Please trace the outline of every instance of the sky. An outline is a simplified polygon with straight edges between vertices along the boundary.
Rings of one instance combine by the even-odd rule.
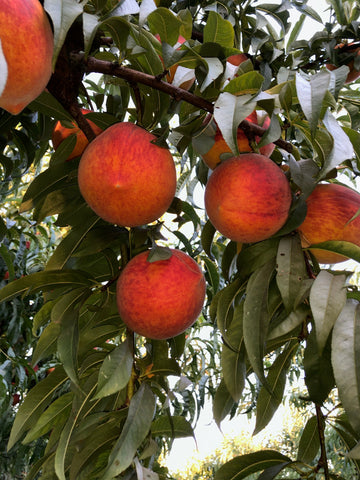
[[[249,420],[244,416],[239,416],[229,421],[226,418],[221,425],[221,432],[212,417],[212,404],[209,402],[204,409],[201,414],[195,430],[196,443],[193,438],[176,439],[173,444],[172,450],[165,463],[172,472],[182,469],[193,458],[204,458],[220,446],[225,434],[234,437],[240,434],[251,436],[254,429],[254,423],[255,419]],[[256,435],[259,445],[265,434],[270,430],[272,435],[280,434],[284,425],[285,416],[284,410],[280,408],[268,426],[265,433]],[[298,39],[303,39],[310,38],[314,33],[322,28],[319,23],[311,19],[307,18]],[[307,4],[328,21],[329,15],[326,11],[328,5],[325,0],[309,0]],[[293,22],[297,21],[298,15],[292,14]],[[265,3],[280,3],[275,1],[268,1]]]

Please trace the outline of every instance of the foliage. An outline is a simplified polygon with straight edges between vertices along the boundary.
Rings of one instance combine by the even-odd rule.
[[[251,425],[244,427],[240,427],[236,434],[228,434],[224,435],[221,445],[204,457],[196,454],[187,461],[184,468],[176,469],[173,473],[174,478],[184,480],[205,480],[214,476],[221,466],[235,457],[257,452],[261,449],[276,450],[292,458],[297,458],[297,452],[301,451],[302,455],[315,456],[310,462],[315,468],[319,445],[314,436],[314,442],[309,442],[304,450],[304,443],[300,447],[301,438],[305,439],[309,436],[304,432],[305,428],[315,430],[313,425],[317,418],[308,403],[302,402],[302,407],[292,404],[291,399],[288,398],[284,407],[279,411],[270,431],[265,430],[256,436],[251,436]],[[330,422],[326,430],[326,444],[328,461],[332,466],[333,472],[337,475],[341,475],[348,480],[357,478],[356,468],[349,459],[344,461],[345,447]],[[299,473],[289,471],[284,473],[284,478],[299,478]],[[333,401],[328,414],[336,418]],[[252,480],[258,478],[258,474],[252,474],[246,478]],[[280,428],[277,422],[281,423]]]
[[[343,170],[354,183],[360,167],[360,94],[356,86],[344,84],[348,71],[342,51],[334,53],[335,44],[359,40],[360,14],[356,0],[328,0],[331,15],[326,25],[306,2],[283,0],[276,5],[253,1],[225,2],[152,0],[83,0],[44,0],[44,7],[52,21],[55,41],[54,72],[47,89],[18,116],[0,111],[1,165],[2,169],[1,272],[9,271],[9,278],[1,280],[1,414],[7,421],[1,423],[1,446],[8,435],[8,455],[24,460],[24,464],[5,463],[11,475],[26,473],[26,479],[55,479],[170,478],[168,471],[157,462],[161,452],[170,448],[173,438],[192,436],[199,412],[207,398],[211,397],[216,424],[250,407],[256,414],[255,433],[266,428],[283,399],[286,382],[294,373],[294,363],[305,377],[306,399],[315,412],[303,431],[297,452],[274,448],[237,456],[224,464],[215,474],[215,480],[242,479],[254,475],[261,480],[286,477],[289,472],[306,479],[344,478],[327,458],[327,424],[332,423],[331,443],[340,440],[354,468],[359,472],[360,403],[359,328],[359,290],[348,282],[352,273],[318,265],[310,250],[303,250],[296,230],[306,216],[306,198],[320,181],[340,182]],[[94,136],[79,107],[96,110],[88,117],[103,128],[123,120],[135,122],[158,136],[157,144],[170,147],[178,168],[178,192],[166,216],[153,224],[130,229],[105,222],[87,207],[76,184],[79,159],[67,161],[75,140],[69,136],[54,153],[50,137],[55,122],[75,119],[90,141]],[[228,145],[237,153],[235,137],[238,124],[247,129],[250,140],[256,134],[277,145],[271,159],[284,169],[292,189],[293,205],[286,225],[272,238],[253,244],[238,245],[214,231],[199,200],[210,173],[199,156],[214,142],[202,122],[212,112]],[[207,297],[202,316],[188,332],[166,341],[151,341],[128,332],[118,315],[115,299],[116,280],[128,260],[141,251],[170,243],[192,255],[202,266],[207,282]],[[176,64],[194,70],[196,79],[189,92],[164,81],[167,69]],[[227,56],[245,51],[249,58],[230,81],[223,75]],[[342,241],[322,244],[323,249],[342,253],[359,262],[360,248]],[[254,108],[266,111],[272,121],[267,133],[244,120]],[[301,26],[310,16],[320,27],[310,40],[301,40]],[[17,191],[29,171],[34,175],[17,208]],[[329,416],[326,408],[337,391],[342,404]],[[9,434],[13,413],[12,397],[18,391],[22,398]],[[300,11],[299,21],[291,25],[289,9]],[[173,47],[180,34],[187,40],[178,50]],[[328,61],[340,67],[330,73],[324,66]],[[51,157],[43,169],[41,159]],[[175,386],[168,380],[177,376]],[[57,241],[58,230],[65,234]]]

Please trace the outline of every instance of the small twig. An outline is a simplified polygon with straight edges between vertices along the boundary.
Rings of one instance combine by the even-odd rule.
[[[138,120],[140,123],[141,124],[142,123],[143,113],[143,106],[142,104],[140,91],[137,83],[130,83],[130,85],[133,90],[135,98],[136,109],[138,113]]]
[[[91,126],[84,115],[83,114],[80,107],[77,103],[73,103],[68,108],[69,112],[75,120],[79,127],[84,133],[90,143],[96,136]]]
[[[315,406],[316,410],[317,421],[321,452],[317,468],[319,470],[322,468],[324,471],[325,480],[330,480],[328,464],[327,457],[326,449],[325,434],[325,425],[324,416],[321,409],[320,405],[316,404]]]

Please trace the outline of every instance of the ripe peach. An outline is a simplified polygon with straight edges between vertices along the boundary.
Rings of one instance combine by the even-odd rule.
[[[200,314],[204,302],[206,287],[204,276],[198,264],[188,255],[180,250],[172,249],[170,259],[148,262],[149,251],[143,252],[136,256],[126,265],[117,282],[117,304],[120,315],[125,324],[132,330],[141,335],[153,339],[166,339],[178,335],[183,332],[194,323]]]
[[[0,42],[7,66],[8,73],[4,90],[0,94],[0,107],[15,115],[19,113],[44,90],[52,74],[53,35],[49,20],[39,0],[11,0],[0,0]]]
[[[346,64],[349,67],[350,71],[347,76],[345,83],[346,84],[352,83],[360,77],[360,70],[355,69],[354,64],[354,60],[353,58],[350,62]],[[354,43],[348,43],[350,44],[346,45],[342,43],[336,46],[335,49],[340,49],[346,47],[346,51],[350,53],[356,53],[357,56],[360,55],[360,47],[358,46],[354,46],[354,48],[349,48]],[[335,70],[340,67],[332,64],[326,64],[326,68],[331,71]]]
[[[76,157],[81,156],[89,142],[83,131],[79,128],[75,122],[72,122],[73,128],[68,128],[62,125],[61,121],[58,121],[55,126],[52,135],[52,141],[55,151],[63,141],[72,134],[76,135],[76,143],[74,148],[67,160],[70,160]],[[93,131],[96,136],[100,134],[103,130],[93,122],[89,119],[88,121]],[[91,113],[91,110],[86,109],[82,109],[83,114]]]
[[[202,155],[202,159],[209,168],[213,170],[222,160],[220,155],[227,153],[231,153],[231,149],[225,141],[219,128],[216,125],[215,142],[208,152]],[[241,153],[252,152],[253,150],[250,145],[249,140],[242,129],[238,127],[237,136],[237,141],[240,154]],[[269,157],[272,153],[275,147],[274,143],[270,143],[258,149],[261,154]],[[258,114],[255,110],[246,119],[247,121],[259,125],[259,118]],[[263,128],[268,128],[270,124],[270,119],[267,115],[262,125]],[[255,140],[258,144],[262,137],[255,136]]]
[[[226,61],[235,66],[239,66],[239,65],[247,60],[248,60],[248,56],[246,54],[242,53],[238,54],[236,54],[229,56],[226,60]]]
[[[304,221],[298,229],[302,242],[302,246],[306,248],[313,244],[334,240],[347,241],[360,246],[360,216],[350,221],[360,208],[360,194],[349,188],[338,184],[318,184],[306,200],[307,206],[307,213]],[[310,249],[319,263],[330,264],[341,262],[348,259],[339,254],[328,251],[316,249]]]
[[[287,220],[292,198],[290,186],[282,170],[271,160],[266,156],[254,153],[249,153],[233,157],[224,161],[213,171],[207,183],[205,191],[205,208],[210,220],[216,229],[222,234],[234,241],[245,243],[257,242],[269,238],[279,230]]]
[[[164,213],[170,205],[175,194],[176,184],[176,176],[175,165],[171,154],[168,150],[152,143],[157,138],[142,128],[132,123],[120,122],[109,127],[89,144],[81,158],[78,171],[78,181],[80,190],[86,202],[100,217],[109,222],[128,227],[140,226],[155,221]]]

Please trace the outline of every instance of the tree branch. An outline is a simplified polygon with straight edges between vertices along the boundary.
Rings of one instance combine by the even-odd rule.
[[[326,449],[325,434],[325,425],[324,416],[321,409],[320,405],[316,404],[315,406],[316,410],[317,421],[321,452],[317,467],[318,469],[322,468],[324,470],[324,474],[325,480],[330,480],[328,464],[327,457]]]
[[[74,53],[70,55],[74,61],[82,64],[86,73],[95,72],[114,76],[125,79],[132,84],[139,83],[163,92],[169,95],[178,101],[182,100],[186,102],[210,113],[214,113],[214,104],[184,89],[175,86],[169,83],[162,81],[161,77],[151,75],[107,61],[97,59],[93,57],[85,57],[85,54]],[[247,136],[263,136],[267,130],[260,126],[243,119],[239,126]],[[274,143],[281,148],[290,153],[294,149],[292,144],[282,139],[277,139]]]

